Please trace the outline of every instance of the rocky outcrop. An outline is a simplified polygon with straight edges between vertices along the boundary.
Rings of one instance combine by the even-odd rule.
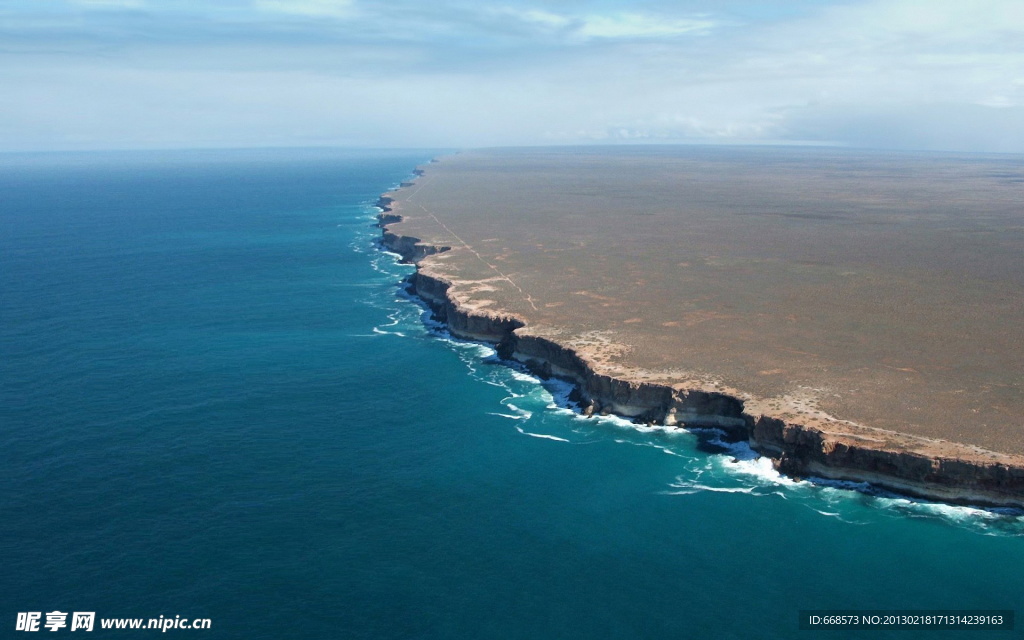
[[[397,214],[391,213],[381,213],[378,217],[378,226],[383,228],[390,224],[396,223],[401,221],[401,217]]]
[[[449,294],[450,282],[418,271],[408,278],[410,291],[426,302],[431,308],[436,318],[445,324],[454,336],[466,339],[496,343],[504,342],[514,335],[514,331],[525,325],[522,321],[511,316],[474,311],[470,311],[454,302]]]
[[[525,363],[533,372],[544,378],[556,377],[572,381],[577,386],[574,398],[584,414],[607,413],[628,417],[638,422],[676,426],[682,424],[693,426],[710,426],[734,430],[746,427],[742,401],[727,395],[697,390],[678,390],[669,385],[623,379],[599,373],[575,351],[548,338],[516,334],[506,337],[503,343],[503,356]]]
[[[575,350],[546,337],[531,335],[522,319],[491,310],[474,310],[459,304],[451,293],[452,283],[419,264],[427,257],[451,248],[421,243],[420,239],[399,234],[390,228],[403,219],[392,210],[393,198],[383,195],[376,205],[382,209],[378,219],[383,232],[381,246],[400,255],[404,262],[418,264],[417,272],[409,277],[409,291],[424,301],[456,337],[496,344],[500,357],[518,361],[543,378],[555,377],[573,382],[575,388],[571,398],[584,414],[614,414],[644,423],[689,427],[714,427],[724,430],[731,439],[747,441],[756,452],[772,458],[777,469],[788,476],[864,482],[907,495],[958,504],[1024,507],[1024,459],[954,444],[846,424],[835,431],[785,421],[775,417],[747,415],[742,399],[729,394],[626,379],[600,373]]]
[[[915,496],[959,503],[1024,506],[1024,468],[991,453],[988,460],[978,458],[978,451],[968,456],[957,456],[956,452],[928,451],[926,441],[916,450],[898,447],[898,443],[864,441],[853,434],[835,434],[761,415],[751,426],[749,439],[754,449],[773,457],[780,472],[797,477],[820,477],[828,479],[867,482]]]
[[[449,250],[451,247],[425,244],[418,238],[396,234],[388,230],[388,226],[402,221],[402,216],[393,211],[394,198],[382,194],[374,205],[381,210],[377,217],[377,226],[383,230],[381,244],[389,250],[400,255],[404,263],[417,263],[427,256]],[[413,183],[401,183],[410,185]]]
[[[384,230],[388,225],[397,223],[402,220],[402,216],[392,211],[392,205],[394,200],[391,196],[381,195],[374,205],[381,210],[377,217],[377,226]]]
[[[401,236],[388,231],[383,232],[382,245],[401,256],[403,261],[407,263],[417,263],[427,256],[445,251],[450,250],[450,247],[444,246],[436,246],[422,243],[419,238],[408,236]]]

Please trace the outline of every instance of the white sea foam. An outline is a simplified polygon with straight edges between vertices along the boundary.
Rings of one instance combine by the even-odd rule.
[[[479,343],[474,343],[473,347],[477,356],[482,359],[486,359],[492,357],[496,355],[496,350],[491,346]]]
[[[524,435],[537,438],[550,440],[569,443],[570,441],[566,439],[551,435],[528,432],[519,427],[516,427],[517,431]]]
[[[870,493],[874,490],[870,483],[828,479],[812,476],[807,479],[818,486],[827,487],[839,490],[850,491],[857,491],[866,493]]]
[[[381,247],[380,259],[371,260],[371,267],[376,270],[391,275],[397,275],[396,272],[399,268],[408,268],[407,266],[400,263],[401,255]]]
[[[629,426],[639,433],[650,434],[657,434],[660,436],[673,438],[687,435],[687,430],[673,426],[653,424],[653,425],[640,424],[629,422]]]
[[[544,408],[558,407],[553,401],[553,398],[549,390],[544,387],[537,387],[530,395],[539,403],[543,403]]]
[[[620,429],[638,430],[642,432],[643,426],[621,417],[613,415],[596,415],[589,418],[598,424],[604,426],[611,426]]]
[[[774,468],[772,459],[761,455],[752,449],[747,441],[732,442],[725,439],[726,433],[719,429],[709,428],[689,429],[689,431],[705,437],[707,443],[723,449],[725,453],[716,455],[713,459],[718,461],[724,471],[775,485],[796,486],[802,483],[780,473]]]
[[[796,486],[801,482],[780,474],[773,466],[771,459],[764,457],[760,457],[756,457],[746,459],[734,458],[723,463],[725,468],[761,481],[777,485]]]
[[[390,322],[380,325],[380,326],[384,327],[388,327],[395,326],[400,323],[400,319],[396,316],[398,316],[398,312],[393,312],[387,315]]]
[[[824,516],[837,518],[841,520],[846,521],[839,512],[831,512],[825,511],[818,509],[811,509],[814,511]]]
[[[679,485],[681,488],[671,491],[667,491],[659,492],[663,495],[691,495],[703,492],[730,493],[739,493],[750,494],[754,489],[754,487],[717,487],[693,483],[686,485]]]
[[[533,416],[533,412],[525,409],[523,409],[518,406],[511,403],[505,402],[505,406],[514,411],[525,419],[529,419]]]
[[[854,505],[876,509],[880,513],[901,518],[905,517],[936,519],[986,535],[1024,536],[1024,514],[1015,509],[996,509],[932,502],[906,497],[867,483],[816,478],[811,478],[801,486],[811,490],[806,496],[805,506],[823,515],[837,518],[849,524],[865,525],[868,521],[852,516],[849,511]],[[816,506],[820,500],[834,507],[839,507],[840,511],[824,510]]]
[[[569,398],[575,388],[574,384],[568,381],[555,378],[544,381],[544,386],[548,389],[552,396],[553,401],[560,406],[567,407],[572,404]]]
[[[699,479],[702,474],[698,473],[695,478],[687,475],[680,475],[675,478],[675,481],[668,485],[673,489],[662,492],[665,495],[689,495],[702,492],[735,493],[751,494],[757,487],[751,486],[730,487],[728,486],[716,486],[700,482]]]
[[[732,442],[725,439],[726,433],[719,429],[702,429],[693,431],[709,437],[707,442],[723,449],[736,460],[746,461],[755,459],[760,457],[749,445],[749,443],[745,441]]]
[[[875,499],[880,503],[896,508],[914,515],[929,516],[937,516],[956,521],[961,521],[967,519],[997,519],[1002,517],[1001,515],[978,507],[953,505],[920,501],[902,497],[879,497]]]
[[[490,415],[512,419],[517,420],[521,420],[528,419],[528,416],[520,415],[514,415],[506,414],[498,412],[488,412],[488,415]]]

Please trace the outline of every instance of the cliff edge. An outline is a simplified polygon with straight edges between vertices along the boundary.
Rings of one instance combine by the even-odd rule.
[[[539,376],[566,379],[576,386],[572,397],[583,414],[610,413],[644,423],[683,427],[712,427],[724,430],[729,438],[747,441],[757,453],[771,458],[779,472],[798,478],[820,478],[868,483],[911,496],[958,504],[1024,508],[1024,456],[994,452],[975,446],[880,429],[837,418],[820,411],[806,411],[797,419],[772,414],[773,405],[748,392],[719,385],[709,386],[704,380],[686,379],[654,382],[620,367],[608,366],[590,351],[561,340],[558,328],[531,326],[523,315],[505,310],[489,299],[482,303],[460,289],[460,283],[442,266],[445,254],[459,243],[455,233],[450,244],[432,244],[404,232],[401,204],[391,192],[378,201],[382,246],[418,268],[409,278],[409,290],[425,302],[456,337],[495,344],[502,358],[520,361]],[[404,183],[399,191],[414,189],[417,183]]]

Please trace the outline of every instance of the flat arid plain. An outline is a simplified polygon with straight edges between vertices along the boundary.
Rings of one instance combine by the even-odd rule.
[[[518,332],[552,338],[613,377],[724,393],[743,400],[746,413],[836,429],[863,427],[884,430],[898,447],[898,433],[958,443],[1016,456],[1024,453],[1024,160],[1016,156],[938,155],[813,148],[640,147],[482,150],[448,155],[429,165],[415,182],[391,194],[393,211],[403,219],[389,230],[447,250],[422,259],[420,269],[453,284],[448,294],[466,309],[514,316],[527,325]]]

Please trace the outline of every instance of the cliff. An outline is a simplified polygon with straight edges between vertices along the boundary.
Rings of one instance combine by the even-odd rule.
[[[747,441],[755,452],[770,457],[778,470],[788,476],[865,482],[911,496],[957,504],[1024,508],[1024,457],[997,453],[976,447],[876,429],[832,418],[800,423],[766,415],[748,413],[741,395],[687,387],[683,384],[654,383],[605,374],[575,350],[550,337],[533,334],[524,319],[490,309],[476,308],[462,303],[451,293],[453,283],[431,271],[428,257],[452,249],[423,243],[419,238],[403,235],[394,229],[403,219],[393,208],[394,199],[383,195],[377,204],[382,246],[418,267],[409,280],[410,291],[423,300],[456,337],[495,344],[502,358],[519,361],[542,378],[556,377],[574,383],[573,399],[584,415],[615,414],[642,423],[689,427],[714,427],[724,430],[730,439]]]
[[[786,475],[866,482],[906,494],[950,503],[1024,507],[1024,467],[1013,457],[955,444],[880,432],[883,438],[871,438],[871,433],[834,433],[761,415],[751,424],[748,435],[752,448],[775,459],[777,468]]]

